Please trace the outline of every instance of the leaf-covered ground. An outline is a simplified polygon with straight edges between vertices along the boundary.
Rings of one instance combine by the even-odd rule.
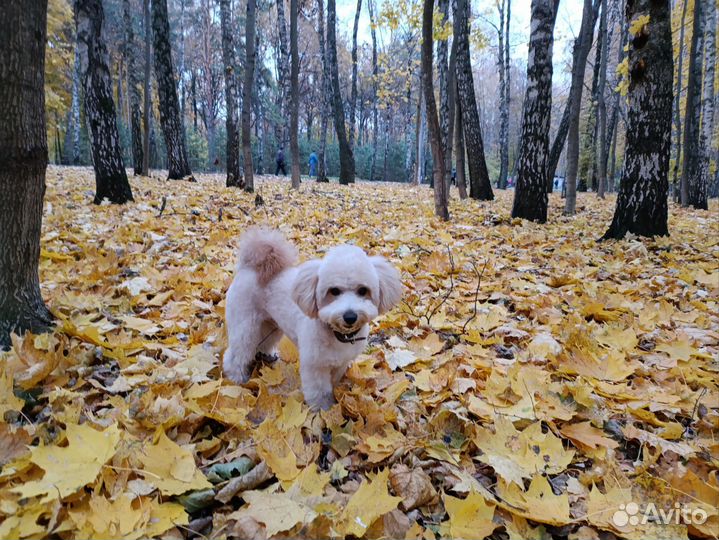
[[[264,177],[259,183],[264,205],[255,206],[255,196],[223,188],[221,176],[201,176],[199,183],[169,182],[156,178],[132,179],[136,204],[93,207],[91,169],[49,169],[40,270],[44,296],[59,322],[55,333],[16,339],[13,350],[0,356],[0,538],[263,538],[267,537],[466,538],[701,538],[719,536],[719,360],[719,219],[716,213],[671,208],[670,238],[596,243],[610,220],[614,201],[580,193],[578,217],[561,218],[559,197],[551,196],[551,222],[543,226],[510,220],[511,192],[501,193],[493,204],[452,200],[450,224],[435,221],[430,190],[399,185],[304,185],[293,193],[287,183]],[[244,388],[224,380],[218,362],[226,343],[223,325],[224,293],[231,280],[238,235],[253,222],[279,226],[308,259],[337,243],[350,242],[390,258],[401,270],[406,289],[403,304],[375,323],[368,347],[335,391],[339,404],[326,413],[311,413],[302,402],[295,349],[284,341],[277,362],[259,366]],[[685,506],[705,521],[671,517],[669,525],[659,525],[649,503],[665,512]]]

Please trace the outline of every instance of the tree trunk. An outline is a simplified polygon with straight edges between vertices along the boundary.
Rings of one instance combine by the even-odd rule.
[[[627,232],[643,236],[668,235],[667,220],[667,198],[672,114],[673,58],[669,0],[635,0],[627,3],[626,14],[627,22],[635,20],[638,16],[649,15],[649,23],[630,39],[628,57],[629,69],[628,112],[626,131],[626,150],[619,193],[613,221],[603,238],[623,238]]]
[[[576,100],[577,92],[583,89],[583,81],[587,58],[591,48],[592,40],[598,14],[599,0],[595,0],[592,12],[591,24],[586,24],[583,16],[579,34],[574,41],[572,60],[572,82],[570,86],[570,91],[555,138],[551,146],[547,168],[547,189],[550,194],[553,189],[553,183],[557,168],[570,128],[570,122],[573,118],[572,113],[572,108]],[[578,101],[581,107],[581,94]],[[575,83],[575,76],[580,81]],[[564,184],[566,188],[566,177]],[[585,0],[585,8],[587,0]]]
[[[115,106],[112,96],[112,84],[108,60],[108,52],[102,37],[102,28],[104,21],[104,15],[101,0],[76,0],[75,5],[78,44],[80,49],[82,81],[85,93],[85,114],[90,133],[96,188],[94,203],[99,204],[106,198],[112,203],[121,204],[133,200],[132,194],[124,166],[117,125]]]
[[[446,188],[447,198],[449,198],[451,179],[452,147],[454,112],[454,88],[456,88],[456,80],[454,76],[454,70],[456,70],[456,46],[452,48],[451,60],[449,57],[448,39],[441,39],[437,45],[437,59],[439,78],[439,92],[440,100],[439,117],[442,151],[444,158],[444,168],[443,175]],[[449,19],[449,0],[439,0],[438,7],[443,27]]]
[[[180,116],[180,111],[171,52],[170,35],[167,7],[167,0],[152,0],[152,26],[154,43],[155,67],[159,101],[160,121],[166,144],[169,175],[169,179],[182,179],[193,176],[188,161],[184,133]]]
[[[48,158],[46,134],[44,88],[47,0],[26,0],[22,2],[7,2],[2,6],[4,29],[0,34],[0,148],[0,258],[0,350],[10,347],[10,333],[21,334],[28,330],[36,333],[47,330],[52,321],[52,316],[45,306],[40,291],[38,271],[45,177]]]
[[[80,165],[80,132],[81,128],[80,121],[80,61],[79,48],[75,40],[74,63],[72,79],[71,100],[70,108],[68,111],[68,120],[64,143],[63,165]]]
[[[551,112],[553,67],[552,63],[553,41],[553,34],[559,0],[532,0],[531,9],[531,29],[527,73],[527,88],[523,108],[523,115],[518,163],[518,171],[512,213],[512,217],[518,217],[542,223],[546,222],[548,197],[546,188],[547,162],[549,147],[549,132]]]
[[[240,140],[238,116],[239,103],[236,82],[236,62],[232,28],[233,30],[230,0],[219,0],[220,8],[222,43],[222,51],[224,70],[226,113],[226,187],[242,187],[243,180],[240,168]]]
[[[699,137],[699,148],[698,169],[695,176],[690,178],[690,204],[695,208],[708,210],[708,194],[711,174],[710,167],[711,155],[714,132],[714,102],[715,98],[714,91],[716,56],[716,3],[709,1],[702,8],[702,19],[704,43],[704,58],[706,63],[701,104],[701,127]]]
[[[498,4],[500,20],[500,24],[498,28],[498,56],[500,103],[500,133],[499,137],[500,155],[500,167],[499,176],[497,180],[497,187],[501,189],[505,189],[507,185],[507,180],[509,160],[508,151],[509,104],[507,102],[508,95],[507,88],[508,83],[506,79],[507,71],[505,64],[506,60],[504,40],[505,40],[505,13],[507,0],[501,0]]]
[[[600,74],[598,94],[599,145],[600,153],[597,169],[598,175],[598,186],[597,193],[600,198],[604,198],[606,187],[606,183],[607,153],[608,147],[605,143],[607,136],[607,111],[605,95],[607,70],[609,50],[609,41],[607,29],[607,13],[609,5],[609,0],[603,0],[599,34],[602,44],[601,49]]]
[[[143,107],[143,149],[142,176],[149,176],[150,152],[151,116],[151,34],[150,7],[150,0],[144,0],[143,5],[145,38],[145,42]]]
[[[143,153],[142,132],[140,106],[141,94],[139,86],[140,82],[140,69],[134,31],[133,22],[130,5],[130,0],[123,0],[123,11],[125,27],[125,51],[128,58],[128,91],[130,103],[130,115],[131,139],[134,173],[136,175],[142,175]]]
[[[424,91],[423,91],[418,95],[419,103],[418,129],[416,139],[416,144],[417,148],[416,153],[417,159],[414,184],[417,185],[421,185],[424,180],[424,168],[428,126],[427,125],[427,112]]]
[[[322,78],[321,83],[322,87],[321,108],[320,139],[320,145],[318,159],[318,169],[317,182],[328,182],[326,167],[326,149],[328,122],[330,107],[331,84],[327,66],[327,60],[325,42],[325,34],[324,23],[325,17],[324,0],[317,0],[318,12],[318,35],[320,56],[322,67]],[[374,29],[372,29],[373,34],[374,36]]]
[[[253,161],[251,141],[251,115],[253,99],[253,84],[255,76],[255,63],[256,59],[255,50],[256,6],[256,0],[247,0],[247,8],[245,24],[245,59],[244,82],[242,92],[242,141],[245,178],[244,189],[248,192],[254,192],[254,180]]]
[[[346,132],[344,112],[340,88],[337,56],[336,33],[336,0],[328,0],[327,13],[327,48],[328,66],[331,78],[333,107],[335,130],[339,144],[340,170],[339,180],[340,184],[355,183],[355,163],[352,149],[349,145]]]
[[[348,141],[350,148],[354,149],[356,105],[357,97],[357,37],[359,24],[359,20],[361,12],[362,0],[357,0],[357,4],[354,21],[351,57],[352,61],[352,68],[351,91],[349,110],[349,134]]]
[[[434,0],[424,0],[423,7],[422,32],[422,55],[421,59],[422,71],[422,78],[430,143],[433,161],[434,199],[435,215],[444,221],[449,219],[447,191],[447,186],[444,176],[444,157],[442,145],[442,135],[437,114],[433,83],[433,24]],[[445,58],[446,56],[446,43],[445,45]]]
[[[288,48],[288,40],[285,13],[285,7],[284,0],[276,0],[277,20],[277,30],[279,42],[277,63],[278,71],[279,101],[280,122],[278,126],[277,137],[280,148],[286,149],[289,142],[289,133],[288,112],[291,108],[290,97],[291,90],[289,57]]]
[[[509,131],[510,127],[509,120],[509,114],[511,102],[511,68],[510,43],[511,0],[506,0],[505,27],[504,35],[505,39],[504,43],[505,51],[504,68],[505,66],[505,93],[503,103],[506,110],[505,129],[506,138],[502,143],[502,151],[504,154],[500,153],[500,161],[506,165],[506,172],[504,176],[504,186],[506,189],[507,177],[509,170]]]
[[[463,129],[461,119],[461,106],[459,100],[455,100],[455,144],[456,166],[456,182],[458,189],[460,199],[464,200],[468,197],[466,186],[465,163],[465,151]]]
[[[566,158],[567,162],[565,183],[566,187],[566,196],[564,210],[564,215],[574,215],[576,208],[576,196],[579,155],[579,131],[581,104],[583,90],[585,65],[590,48],[593,34],[593,23],[592,0],[584,0],[584,4],[580,37],[582,41],[578,48],[580,55],[577,62],[578,69],[572,72],[569,107],[569,121]]]
[[[479,117],[474,89],[469,42],[469,26],[468,21],[470,6],[468,0],[457,0],[454,18],[454,34],[457,44],[456,72],[458,91],[458,98],[461,102],[463,128],[468,148],[467,157],[469,164],[470,188],[470,197],[481,200],[493,200],[494,196],[492,190],[486,164]]]
[[[299,68],[298,35],[297,23],[298,15],[298,0],[290,0],[290,37],[291,59],[291,110],[290,131],[291,171],[291,180],[293,188],[298,189],[300,185],[300,163],[298,139],[299,92]]]
[[[683,145],[685,155],[682,166],[681,181],[681,206],[688,206],[692,204],[692,183],[696,183],[695,175],[698,171],[699,151],[699,145],[698,141],[700,128],[701,110],[702,53],[703,43],[701,36],[702,25],[701,20],[702,2],[694,2],[693,27],[689,56],[689,64],[687,86],[685,121]]]
[[[374,0],[367,0],[370,22],[370,28],[372,43],[372,114],[373,130],[372,153],[370,172],[370,181],[374,180],[376,165],[376,161],[378,141],[378,109],[377,105],[378,95],[378,68],[376,26],[374,10]]]
[[[588,106],[587,120],[581,141],[581,145],[577,183],[577,191],[582,192],[587,192],[590,188],[596,190],[596,142],[598,135],[598,98],[602,48],[603,39],[598,37],[597,44],[595,48],[595,60],[593,66],[593,73],[590,98]],[[600,5],[603,1],[604,0],[600,0]]]
[[[683,0],[682,14],[680,25],[677,76],[677,84],[675,92],[674,115],[674,119],[676,142],[675,160],[673,170],[673,182],[672,182],[675,200],[679,201],[680,195],[680,189],[678,177],[682,155],[682,134],[681,107],[681,98],[683,87],[683,68],[684,52],[685,26],[688,9],[689,0]]]

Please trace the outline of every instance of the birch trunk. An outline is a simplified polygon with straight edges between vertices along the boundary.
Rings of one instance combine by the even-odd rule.
[[[553,34],[559,0],[532,0],[531,9],[531,29],[529,48],[529,60],[527,70],[527,88],[524,102],[517,179],[512,212],[512,216],[542,223],[546,222],[548,197],[546,188],[547,162],[549,147],[549,132],[551,112],[553,65],[552,67]]]
[[[458,189],[459,195],[462,200],[466,199],[468,195],[467,193],[465,169],[465,151],[463,129],[461,120],[461,106],[458,99],[455,103],[455,144],[456,166],[456,182]]]
[[[79,48],[75,41],[74,62],[71,92],[71,104],[68,113],[68,119],[64,142],[63,164],[68,165],[80,165],[80,132],[81,128],[80,121],[80,63]]]
[[[247,7],[245,23],[245,64],[242,100],[242,143],[245,181],[244,179],[244,190],[248,192],[254,192],[254,176],[251,140],[251,115],[253,99],[253,86],[256,56],[255,51],[256,11],[256,0],[247,0]]]
[[[680,23],[679,46],[677,64],[677,84],[675,92],[674,113],[674,120],[676,143],[675,160],[673,170],[673,182],[672,182],[675,200],[679,201],[680,195],[680,187],[678,178],[682,153],[682,135],[681,102],[681,98],[683,87],[683,65],[684,57],[685,25],[688,8],[689,0],[683,0],[682,14]]]
[[[356,114],[357,86],[357,37],[359,24],[359,20],[361,12],[362,0],[357,0],[357,4],[354,21],[351,57],[352,61],[352,70],[351,91],[349,111],[349,135],[348,140],[350,148],[354,149],[355,135],[355,118]]]
[[[609,48],[609,35],[607,31],[607,13],[609,5],[609,0],[603,0],[602,12],[601,17],[599,35],[602,42],[601,50],[600,73],[598,93],[598,110],[599,132],[598,140],[600,153],[598,159],[597,170],[598,182],[597,193],[600,198],[604,198],[606,187],[607,147],[605,143],[607,136],[607,110],[605,96],[606,82]]]
[[[481,200],[493,200],[494,196],[492,190],[486,164],[479,117],[475,95],[470,54],[468,17],[470,8],[469,0],[457,0],[454,22],[454,33],[457,44],[456,72],[458,91],[458,98],[461,102],[462,118],[466,144],[468,148],[467,157],[469,164],[470,188],[470,197]]]
[[[85,95],[85,114],[90,133],[96,188],[94,203],[99,205],[105,198],[113,203],[120,204],[133,200],[132,194],[124,166],[120,141],[117,126],[115,106],[112,95],[112,86],[107,49],[102,37],[102,29],[104,22],[104,14],[101,0],[76,0],[75,5],[78,44],[80,49],[81,65],[81,73]]]
[[[171,52],[170,35],[167,7],[167,0],[152,0],[152,22],[155,68],[159,102],[160,122],[166,144],[169,175],[169,179],[183,179],[189,177],[193,180],[187,154],[184,132],[180,115],[180,111]]]
[[[685,121],[683,145],[685,154],[682,166],[681,179],[681,202],[682,206],[692,205],[693,193],[692,184],[696,185],[696,176],[698,172],[699,152],[699,137],[701,113],[702,48],[704,43],[701,38],[702,24],[702,2],[694,2],[693,27],[689,56],[689,70],[687,84]]]
[[[708,210],[708,191],[711,173],[710,168],[712,145],[714,134],[714,103],[715,99],[714,90],[716,58],[716,4],[710,1],[706,3],[702,9],[702,17],[704,44],[704,60],[706,64],[704,72],[704,78],[701,105],[701,126],[699,138],[699,150],[698,169],[696,175],[690,185],[690,204],[695,208]]]
[[[130,0],[123,0],[123,14],[125,26],[125,39],[126,45],[125,50],[128,62],[128,90],[130,106],[130,117],[131,139],[134,175],[142,175],[143,153],[141,118],[140,108],[141,94],[139,86],[140,84],[140,70],[132,16],[130,6]]]
[[[368,9],[370,21],[370,28],[372,43],[372,114],[373,130],[372,153],[370,172],[370,181],[374,180],[376,165],[376,161],[378,141],[378,110],[377,106],[378,94],[378,69],[377,46],[377,41],[375,25],[374,0],[367,0]]]
[[[578,70],[572,72],[572,79],[570,92],[569,113],[569,124],[568,128],[566,158],[567,162],[565,183],[566,187],[566,196],[564,210],[565,215],[575,215],[576,207],[577,177],[579,161],[579,133],[580,115],[584,78],[584,70],[591,45],[593,33],[585,29],[593,28],[592,19],[593,15],[592,8],[592,0],[584,0],[582,23],[580,34],[582,41],[579,47],[580,55],[577,62]]]
[[[298,36],[297,22],[298,14],[298,0],[290,0],[290,37],[291,59],[291,82],[290,80],[291,94],[290,145],[291,157],[292,161],[291,166],[291,180],[293,188],[298,189],[300,185],[300,165],[298,139],[299,92],[299,69]]]
[[[330,79],[327,66],[327,60],[325,42],[325,28],[324,23],[325,17],[324,0],[317,0],[318,12],[318,35],[320,56],[322,65],[322,102],[320,128],[320,145],[318,159],[318,169],[317,182],[328,182],[326,167],[326,149],[328,122],[328,117],[330,113],[330,98],[331,90]],[[372,180],[372,173],[369,178]],[[372,32],[374,36],[374,28]]]
[[[279,43],[278,60],[277,58],[278,70],[279,101],[280,121],[277,138],[280,148],[286,149],[289,141],[289,135],[288,114],[291,107],[289,102],[290,98],[290,73],[287,31],[285,13],[285,0],[276,0],[277,20],[277,28]]]
[[[339,183],[345,185],[355,182],[355,165],[353,153],[347,138],[344,113],[339,80],[336,38],[336,0],[328,0],[327,13],[327,48],[328,66],[331,78],[333,107],[335,130],[339,144],[340,166]]]
[[[439,123],[433,85],[433,26],[434,0],[424,0],[422,26],[422,47],[421,52],[422,78],[425,101],[425,105],[433,163],[434,196],[435,216],[445,221],[449,219],[447,191],[447,186],[444,176],[444,157],[442,145],[442,136]]]
[[[669,0],[635,0],[627,3],[626,20],[631,21],[642,15],[649,15],[650,21],[629,43],[628,61],[629,67],[628,113],[626,131],[626,150],[618,198],[613,221],[603,238],[622,238],[629,232],[643,236],[668,236],[667,219],[667,200],[673,96],[673,57],[671,33]]]
[[[142,176],[149,176],[150,152],[151,116],[151,41],[150,0],[143,0],[143,19],[145,35],[144,68],[143,110],[143,149]]]
[[[243,179],[240,169],[240,138],[238,117],[239,103],[236,82],[236,67],[235,52],[233,40],[231,5],[230,0],[219,0],[220,8],[222,47],[224,70],[226,117],[226,187],[242,187]]]

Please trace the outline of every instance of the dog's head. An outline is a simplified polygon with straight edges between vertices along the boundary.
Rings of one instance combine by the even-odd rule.
[[[334,330],[344,334],[355,332],[378,315],[391,309],[400,300],[402,287],[398,272],[385,258],[377,256],[370,257],[359,247],[348,245],[342,245],[331,249],[323,259],[308,261],[301,265],[294,284],[292,296],[294,300],[304,313],[313,318],[318,318],[327,324]]]

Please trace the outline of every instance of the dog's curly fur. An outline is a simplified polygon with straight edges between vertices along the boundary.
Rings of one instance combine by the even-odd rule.
[[[284,333],[298,348],[300,356],[300,372],[305,399],[312,408],[327,408],[334,403],[333,389],[351,363],[364,349],[369,331],[369,321],[390,309],[400,300],[402,287],[398,271],[383,257],[371,257],[356,246],[342,245],[331,248],[323,259],[315,259],[294,267],[298,251],[278,231],[253,227],[241,237],[235,278],[227,293],[226,308],[226,322],[229,344],[223,359],[224,372],[233,382],[244,383],[248,380],[256,353],[271,354]]]

